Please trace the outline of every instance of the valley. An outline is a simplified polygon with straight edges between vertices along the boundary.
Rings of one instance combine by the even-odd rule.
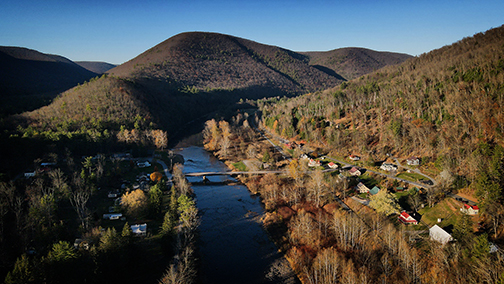
[[[244,282],[245,276],[252,283],[500,283],[504,276],[502,255],[504,219],[504,25],[415,57],[360,48],[347,48],[321,52],[297,52],[229,35],[206,32],[187,32],[171,37],[120,66],[94,62],[92,72],[64,58],[21,48],[1,47],[3,99],[19,101],[19,110],[1,112],[0,153],[4,162],[0,166],[0,276],[7,283],[136,283],[201,283]],[[221,172],[233,170],[237,180],[211,176],[192,178],[194,172]],[[47,99],[42,107],[29,105],[45,94]],[[116,271],[142,271],[133,277]]]

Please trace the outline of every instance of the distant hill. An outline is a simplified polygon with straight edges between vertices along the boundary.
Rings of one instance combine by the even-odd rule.
[[[85,61],[75,61],[75,63],[86,69],[90,71],[98,74],[102,74],[113,68],[114,68],[118,65],[111,64],[106,62]]]
[[[309,57],[309,64],[316,67],[324,67],[333,70],[348,80],[354,79],[389,65],[393,65],[401,63],[414,56],[401,53],[385,52],[381,52],[363,48],[355,48],[349,47],[323,52],[299,52]]]
[[[68,89],[93,77],[97,76],[97,74],[86,69],[66,58],[56,55],[44,54],[34,50],[18,47],[8,47],[0,46],[0,84],[1,96],[12,95],[18,95],[39,94],[51,92],[60,92]]]
[[[48,102],[57,94],[75,86],[98,75],[61,56],[41,53],[37,51],[25,48],[0,46],[0,101],[3,105],[0,108],[1,113],[13,113],[38,107]],[[30,96],[29,99],[23,97]]]
[[[227,35],[213,33],[191,32],[177,35],[163,42],[141,54],[135,58],[107,72],[120,77],[134,78],[140,80],[155,80],[157,85],[162,82],[176,89],[190,88],[194,90],[224,90],[253,88],[255,92],[260,91],[271,95],[286,94],[298,94],[327,88],[341,83],[344,79],[334,72],[325,72],[310,66],[308,57],[282,48],[260,44],[252,41]]]

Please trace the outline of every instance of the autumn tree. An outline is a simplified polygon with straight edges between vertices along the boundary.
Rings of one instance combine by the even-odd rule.
[[[218,123],[213,118],[212,120],[208,120],[205,124],[205,129],[204,127],[203,133],[205,141],[205,148],[206,148],[211,151],[215,151],[218,150],[218,145],[220,138],[220,132]]]
[[[389,215],[394,213],[398,213],[402,210],[401,209],[395,197],[395,196],[390,193],[387,192],[387,190],[383,189],[376,194],[371,196],[369,206],[374,209],[379,213],[386,214],[384,215]]]
[[[138,189],[137,190],[130,192],[124,194],[121,199],[123,208],[125,209],[128,214],[136,218],[142,217],[146,212],[148,204],[148,200],[145,194],[142,190]]]

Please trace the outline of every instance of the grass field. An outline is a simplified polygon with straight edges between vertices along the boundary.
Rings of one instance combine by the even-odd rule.
[[[415,173],[409,173],[405,172],[397,175],[398,178],[401,178],[407,180],[413,181],[415,182],[419,180],[425,179],[425,177],[419,174]]]

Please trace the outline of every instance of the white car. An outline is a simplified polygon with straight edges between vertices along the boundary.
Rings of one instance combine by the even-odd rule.
[[[147,161],[143,162],[139,162],[138,161],[137,166],[141,168],[147,167],[149,167],[152,165]]]

